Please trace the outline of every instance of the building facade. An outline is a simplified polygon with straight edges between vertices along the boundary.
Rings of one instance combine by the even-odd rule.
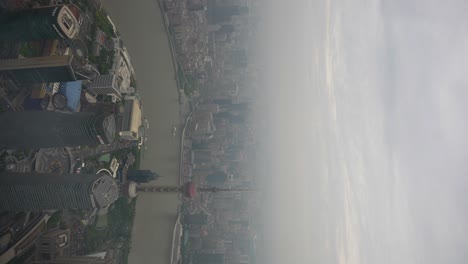
[[[52,260],[58,257],[65,255],[65,250],[70,246],[70,242],[71,234],[70,229],[54,229],[48,231],[41,236],[36,243],[36,247],[37,253],[38,258],[45,260]]]
[[[118,260],[112,259],[103,259],[99,257],[83,256],[70,256],[66,257],[59,257],[53,260],[49,260],[35,261],[31,264],[116,264]]]
[[[76,58],[70,55],[63,55],[59,56],[37,57],[29,58],[13,59],[1,61],[0,68],[0,72],[10,74],[14,79],[21,83],[31,83],[54,82],[63,82],[79,80],[79,76],[75,75],[73,67],[73,62]]]
[[[89,85],[88,90],[97,95],[112,95],[119,99],[121,98],[121,95],[120,88],[122,85],[123,79],[116,75],[112,74],[110,75],[101,75],[97,76],[93,79],[91,84]]]
[[[3,15],[0,19],[0,40],[5,41],[25,41],[63,39],[72,39],[78,34],[80,26],[77,20],[70,9],[65,5],[60,5],[58,6],[52,6],[22,10]]]
[[[97,253],[84,256],[60,256],[54,259],[48,260],[43,260],[33,261],[32,264],[115,264],[119,263],[119,252],[115,250],[110,250],[102,252],[97,252]]]
[[[0,211],[35,211],[61,209],[83,209],[102,208],[108,206],[118,199],[119,193],[117,182],[109,176],[105,175],[86,175],[82,174],[78,175],[71,174],[31,173],[2,173],[0,176]]]
[[[134,141],[139,139],[140,135],[140,129],[142,126],[142,109],[140,101],[137,97],[133,96],[126,96],[124,103],[124,111],[120,130],[119,135],[122,139],[127,140]]]
[[[102,144],[108,144],[113,142],[116,132],[114,115],[98,114],[87,112],[71,113],[48,111],[29,111],[24,112],[7,112],[0,114],[0,123],[3,127],[0,131],[0,147],[13,148],[43,148],[73,146],[92,146]]]
[[[93,78],[97,75],[97,71],[91,65],[87,63],[87,54],[88,54],[86,46],[81,40],[74,39],[64,53],[60,55],[37,57],[10,59],[0,61],[0,73],[7,74],[13,81],[20,83],[39,83],[62,82],[67,82],[79,80],[88,80]]]

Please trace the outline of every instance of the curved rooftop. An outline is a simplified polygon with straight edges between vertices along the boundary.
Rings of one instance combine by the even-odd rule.
[[[117,182],[109,176],[101,173],[101,177],[97,179],[94,183],[92,187],[92,194],[94,198],[97,208],[101,208],[106,207],[110,205],[118,199],[119,195],[119,190]]]
[[[103,126],[104,134],[104,135],[109,143],[113,142],[114,138],[115,140],[116,132],[116,125],[115,116],[112,114],[104,118],[102,126]]]

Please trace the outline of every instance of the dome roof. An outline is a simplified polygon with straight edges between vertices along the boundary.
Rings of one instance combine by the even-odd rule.
[[[135,182],[131,181],[128,184],[128,197],[131,198],[135,198],[137,195],[137,184]]]

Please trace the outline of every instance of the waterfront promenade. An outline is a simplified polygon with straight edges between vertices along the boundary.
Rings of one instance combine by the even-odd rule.
[[[184,162],[183,157],[184,142],[185,138],[185,133],[193,112],[191,111],[187,114],[188,109],[189,105],[185,96],[183,87],[181,83],[179,69],[176,59],[176,54],[174,46],[174,42],[169,29],[169,20],[167,15],[164,9],[164,5],[162,0],[157,0],[163,19],[164,24],[171,52],[171,55],[173,63],[179,96],[180,110],[179,109],[180,116],[180,120],[184,120],[183,127],[180,136],[180,145],[179,172],[179,183],[180,185],[184,184],[183,171],[183,166]],[[181,219],[181,213],[179,205],[177,218],[174,224],[171,251],[171,264],[179,263],[180,258],[182,237],[183,233],[183,227],[180,221]],[[182,202],[182,197],[179,193],[179,198]]]
[[[137,88],[141,96],[145,110],[145,116],[151,124],[148,133],[147,149],[141,163],[141,168],[152,170],[163,176],[153,184],[170,185],[179,184],[180,150],[181,141],[172,135],[173,125],[180,126],[184,120],[181,116],[177,83],[175,79],[176,73],[174,67],[164,21],[157,0],[141,0],[137,1],[119,0],[104,0],[103,3],[117,27],[131,55],[137,79]],[[171,258],[174,223],[177,219],[177,206],[181,203],[176,194],[161,194],[141,193],[137,199],[136,212],[132,234],[131,249],[129,257],[129,263],[134,264],[161,263],[170,263]]]
[[[173,234],[171,253],[171,264],[179,263],[178,262],[181,256],[181,246],[183,231],[183,227],[180,221],[181,217],[180,205],[178,208],[178,213],[177,218],[174,225]],[[190,112],[185,119],[184,126],[181,133],[181,145],[180,154],[179,177],[179,184],[181,185],[185,183],[183,176],[183,163],[184,165],[183,153],[185,137],[185,133],[193,112]],[[179,193],[179,198],[182,202],[182,197]]]

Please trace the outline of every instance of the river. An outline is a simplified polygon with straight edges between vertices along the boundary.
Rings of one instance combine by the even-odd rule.
[[[165,177],[157,181],[158,184],[178,184],[180,137],[172,137],[172,126],[180,123],[179,112],[178,95],[170,49],[159,6],[155,0],[140,0],[136,1],[122,0],[104,0],[103,3],[122,37],[129,51],[136,74],[137,86],[142,98],[144,113],[150,122],[148,147],[144,154],[141,168],[150,169]],[[129,264],[170,263],[172,235],[178,201],[177,195],[161,194],[140,194],[137,200],[136,215],[132,235],[131,252],[129,258]]]

